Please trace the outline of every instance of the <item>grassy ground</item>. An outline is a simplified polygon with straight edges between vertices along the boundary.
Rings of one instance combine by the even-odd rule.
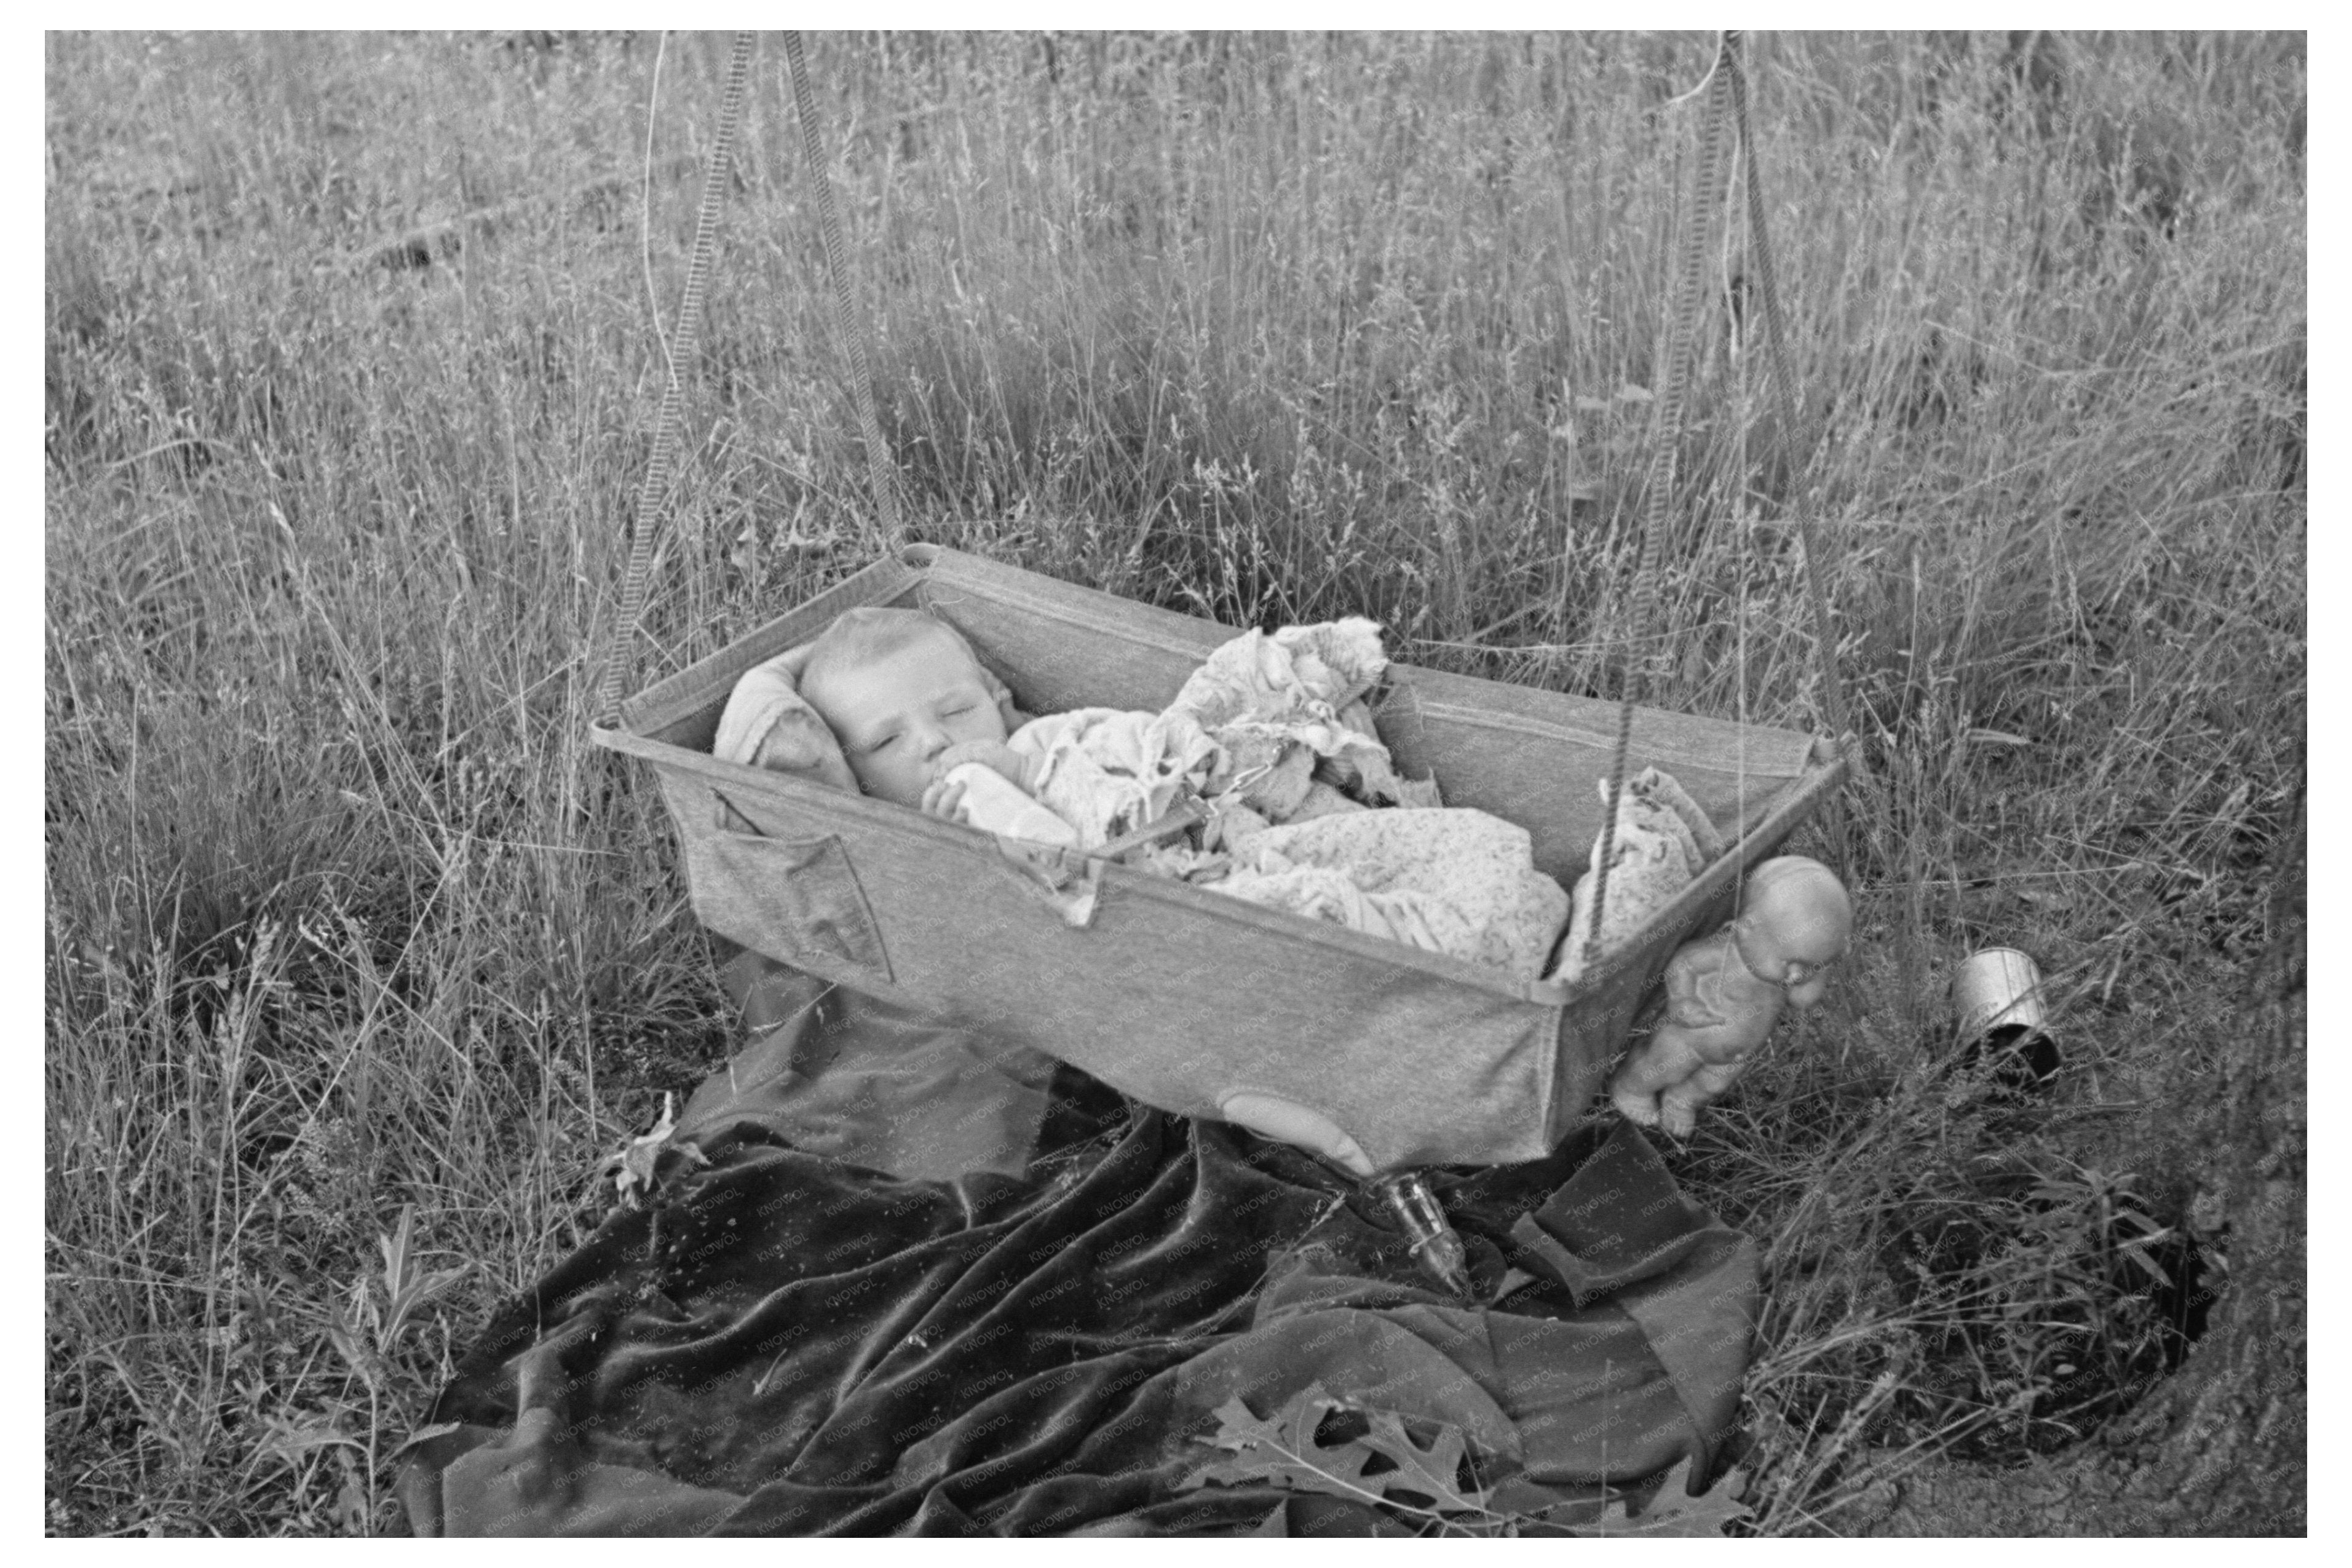
[[[1819,519],[1853,721],[1871,769],[1841,841],[1863,934],[1834,994],[1675,1156],[1686,1182],[1767,1247],[1771,1303],[1749,1398],[1760,1527],[1836,1530],[1871,1487],[1933,1451],[2010,1459],[2072,1441],[2177,1357],[2181,1233],[2213,1224],[2168,1112],[2203,1092],[2304,760],[2305,223],[2301,40],[2257,37],[1759,38],[1750,63],[1806,443],[1785,455],[1727,289],[1710,308],[1656,626],[1625,624],[1672,212],[1708,41],[1685,37],[1267,39],[1003,36],[811,40],[851,246],[871,309],[878,397],[916,533],[1234,622],[1373,613],[1416,662],[1614,697],[1633,636],[1664,636],[1664,704],[1806,727],[1822,718],[1790,514]],[[648,136],[652,37],[49,37],[46,159],[47,1518],[58,1532],[322,1532],[394,1529],[387,1460],[488,1303],[547,1268],[602,1212],[595,1164],[730,1047],[650,782],[592,752],[583,735],[656,390],[654,320],[673,315],[723,45],[672,38]],[[713,650],[877,547],[775,43],[763,46],[641,674]],[[1944,990],[1959,956],[1998,942],[2039,958],[2066,1066],[2048,1093],[2019,1102],[1955,1061]]]

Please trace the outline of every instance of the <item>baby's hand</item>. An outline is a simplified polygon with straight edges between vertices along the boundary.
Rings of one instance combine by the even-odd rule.
[[[919,804],[919,808],[923,813],[951,822],[963,822],[961,807],[966,789],[964,780],[950,780],[941,775],[933,779],[927,787]]]
[[[960,765],[970,763],[982,763],[1002,775],[1025,793],[1030,791],[1028,773],[1030,760],[1002,742],[973,741],[955,743],[942,752],[933,764],[935,777],[941,777]]]
[[[961,742],[944,749],[932,763],[932,778],[922,797],[919,808],[927,814],[958,822],[965,820],[961,808],[966,788],[961,781],[950,782],[946,775],[966,763],[978,763],[997,773],[1027,793],[1027,759],[1003,742],[985,741]]]

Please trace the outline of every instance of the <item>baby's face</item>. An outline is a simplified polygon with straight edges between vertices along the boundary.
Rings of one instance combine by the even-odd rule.
[[[1847,952],[1851,929],[1850,906],[1834,883],[1786,877],[1759,891],[1754,903],[1735,924],[1735,942],[1743,962],[1757,976],[1785,987],[1790,1004],[1801,1009],[1818,1005],[1826,993],[1828,966]]]
[[[862,790],[868,795],[919,807],[939,754],[956,743],[977,741],[1005,742],[1008,731],[976,665],[945,636],[929,637],[866,664],[828,671],[803,694],[833,731]]]

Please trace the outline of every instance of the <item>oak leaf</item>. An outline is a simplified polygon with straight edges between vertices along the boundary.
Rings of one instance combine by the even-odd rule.
[[[1205,1463],[1184,1479],[1179,1489],[1265,1481],[1294,1489],[1315,1491],[1362,1502],[1391,1502],[1432,1512],[1486,1512],[1484,1489],[1461,1487],[1457,1478],[1465,1446],[1461,1429],[1443,1422],[1429,1447],[1417,1446],[1396,1414],[1383,1410],[1362,1411],[1370,1425],[1365,1433],[1328,1446],[1318,1441],[1318,1429],[1329,1411],[1343,1407],[1316,1382],[1293,1395],[1267,1417],[1258,1417],[1238,1395],[1215,1409],[1221,1425],[1214,1437],[1202,1440],[1231,1451],[1232,1457]],[[1377,1455],[1392,1467],[1367,1475],[1367,1467]]]
[[[1752,1511],[1732,1495],[1743,1489],[1743,1473],[1733,1469],[1706,1493],[1695,1498],[1686,1494],[1690,1459],[1687,1455],[1665,1474],[1647,1508],[1638,1516],[1630,1515],[1622,1500],[1612,1502],[1599,1520],[1577,1525],[1579,1534],[1596,1536],[1683,1536],[1713,1537],[1724,1534],[1727,1526],[1748,1519]]]

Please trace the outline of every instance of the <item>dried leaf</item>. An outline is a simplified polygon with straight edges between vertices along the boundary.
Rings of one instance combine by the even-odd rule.
[[[635,1138],[625,1149],[607,1158],[601,1170],[614,1178],[619,1201],[633,1207],[657,1187],[664,1155],[681,1155],[692,1167],[707,1166],[709,1162],[696,1146],[671,1142],[675,1129],[674,1095],[665,1091],[663,1113],[649,1133]]]
[[[1221,1426],[1211,1443],[1232,1451],[1234,1458],[1212,1461],[1187,1477],[1179,1489],[1186,1491],[1206,1484],[1237,1485],[1262,1481],[1360,1501],[1397,1503],[1428,1511],[1485,1512],[1485,1492],[1460,1489],[1454,1474],[1465,1449],[1461,1430],[1444,1423],[1430,1448],[1417,1448],[1393,1412],[1367,1411],[1371,1426],[1366,1434],[1327,1447],[1317,1440],[1317,1430],[1327,1414],[1341,1405],[1317,1383],[1296,1394],[1269,1417],[1260,1418],[1237,1395],[1216,1409]],[[1368,1476],[1364,1468],[1376,1454],[1388,1458],[1396,1468]]]
[[[1601,1536],[1721,1536],[1728,1525],[1748,1518],[1751,1510],[1733,1497],[1745,1485],[1742,1471],[1730,1471],[1706,1493],[1696,1498],[1686,1495],[1690,1460],[1687,1456],[1667,1473],[1647,1510],[1639,1516],[1629,1516],[1622,1502],[1612,1502],[1599,1520],[1576,1526],[1580,1534]]]
[[[1463,1492],[1457,1479],[1465,1448],[1462,1431],[1449,1423],[1440,1423],[1438,1434],[1428,1449],[1417,1448],[1401,1419],[1393,1411],[1366,1410],[1371,1429],[1360,1440],[1392,1460],[1398,1468],[1375,1478],[1383,1487],[1418,1493],[1433,1500],[1432,1505],[1440,1510],[1484,1511],[1485,1495],[1482,1491]]]
[[[1258,1418],[1237,1394],[1215,1409],[1221,1427],[1210,1443],[1233,1451],[1236,1458],[1209,1462],[1188,1477],[1178,1489],[1185,1491],[1207,1484],[1242,1484],[1260,1480],[1353,1499],[1378,1499],[1378,1490],[1365,1483],[1360,1472],[1371,1451],[1353,1442],[1327,1452],[1315,1442],[1315,1432],[1326,1413],[1337,1405],[1318,1382],[1294,1395],[1269,1418]]]

